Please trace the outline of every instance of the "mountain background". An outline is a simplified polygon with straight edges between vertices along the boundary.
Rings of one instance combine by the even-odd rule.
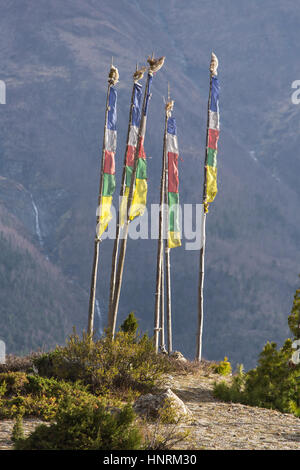
[[[203,354],[206,359],[221,360],[226,354],[233,363],[243,363],[246,368],[255,366],[258,354],[267,340],[282,342],[289,334],[287,322],[295,290],[298,286],[300,235],[300,168],[299,147],[300,107],[292,103],[292,82],[300,78],[300,67],[298,61],[300,6],[289,0],[239,1],[168,0],[164,2],[142,0],[80,1],[11,0],[1,3],[0,30],[0,79],[6,82],[6,105],[0,105],[0,338],[6,342],[7,352],[23,354],[37,348],[48,348],[62,343],[75,325],[78,332],[87,326],[88,294],[91,273],[107,79],[112,55],[121,75],[118,87],[118,139],[115,202],[118,196],[126,137],[132,77],[136,62],[144,64],[148,55],[166,56],[165,66],[154,78],[145,145],[148,161],[149,203],[159,202],[163,123],[163,101],[169,81],[174,101],[180,151],[180,198],[182,203],[201,203],[210,53],[214,51],[219,59],[221,130],[218,155],[219,191],[207,218],[204,337]],[[157,241],[153,240],[129,240],[121,296],[118,323],[134,310],[143,330],[152,334],[153,324]],[[183,247],[171,251],[174,347],[190,358],[195,356],[196,342],[199,251],[185,251]],[[100,312],[96,319],[96,328],[99,332],[106,324],[112,241],[107,240],[102,243],[97,289]]]

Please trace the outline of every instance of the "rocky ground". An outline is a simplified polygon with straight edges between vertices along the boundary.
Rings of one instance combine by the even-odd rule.
[[[167,377],[169,387],[185,404],[193,414],[192,422],[182,423],[176,427],[176,431],[189,431],[189,436],[185,441],[177,443],[174,448],[181,449],[232,450],[300,450],[300,419],[294,416],[276,411],[230,403],[225,403],[215,399],[212,394],[213,383],[219,376],[202,372],[177,375]],[[13,420],[1,420],[0,425],[0,449],[12,449],[12,443],[10,439],[13,424]],[[24,434],[30,433],[42,421],[35,419],[24,419]]]
[[[192,411],[195,420],[193,424],[180,426],[190,431],[190,435],[187,441],[176,446],[179,449],[237,450],[300,450],[300,420],[295,416],[261,408],[246,406],[239,404],[221,402],[215,399],[212,394],[213,384],[217,376],[180,375],[169,379],[169,384],[173,392],[184,401],[185,405]]]

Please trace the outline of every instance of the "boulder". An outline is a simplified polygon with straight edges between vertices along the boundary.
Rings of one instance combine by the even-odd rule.
[[[174,352],[170,353],[170,357],[182,362],[187,362],[187,359],[183,356],[181,352],[177,351],[172,351]]]
[[[171,389],[168,389],[163,392],[158,394],[148,394],[140,396],[136,401],[133,407],[136,413],[151,419],[157,419],[159,418],[164,407],[169,406],[170,408],[170,418],[171,416],[173,421],[192,419],[192,413],[184,403]]]

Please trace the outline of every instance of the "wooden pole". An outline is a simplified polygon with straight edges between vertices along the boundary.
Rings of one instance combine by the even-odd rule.
[[[137,145],[135,153],[133,169],[131,178],[131,182],[129,192],[127,203],[127,210],[120,250],[116,274],[116,283],[114,291],[114,296],[112,305],[111,316],[111,332],[113,337],[115,333],[117,314],[120,296],[120,293],[123,275],[125,258],[127,245],[128,234],[130,218],[129,217],[133,196],[134,184],[135,182],[138,158],[141,146],[141,139],[143,134],[145,122],[145,117],[144,112],[148,87],[149,79],[149,75],[148,73],[144,96],[141,120],[140,122]]]
[[[109,311],[108,309],[108,329],[112,332],[113,326],[113,310],[112,312],[116,282],[117,260],[121,229],[120,212],[120,208],[119,208],[117,216],[116,235],[114,243],[112,258],[112,264],[110,284]],[[124,158],[122,178],[121,182],[120,197],[119,202],[124,196],[125,190],[126,172],[127,154],[128,150],[130,130],[132,122],[132,114],[134,102],[135,82],[134,83],[131,98],[127,138],[126,148]],[[136,68],[136,74],[138,71]]]
[[[204,212],[202,222],[202,246],[200,252],[200,263],[199,274],[198,297],[198,330],[197,341],[196,360],[201,363],[202,355],[202,346],[203,324],[203,299],[204,277],[204,270],[205,248],[206,237],[205,230],[206,219],[206,215]]]
[[[161,284],[161,294],[160,299],[161,297],[160,308],[160,337],[160,351],[162,352],[166,352],[165,343],[165,300],[164,279],[164,258],[162,255],[162,263]]]
[[[200,250],[199,282],[198,285],[198,322],[197,335],[196,356],[196,360],[201,363],[202,357],[202,346],[203,324],[204,311],[203,308],[203,299],[204,277],[204,271],[206,235],[206,224],[207,202],[207,166],[208,146],[209,124],[209,113],[211,97],[212,85],[212,78],[216,73],[217,63],[212,64],[215,57],[212,53],[212,58],[210,66],[210,79],[207,116],[206,146],[205,155],[204,173],[203,194],[203,209],[202,232],[201,236],[202,246]]]
[[[165,255],[166,277],[166,293],[167,315],[167,331],[168,335],[167,348],[169,355],[172,351],[172,320],[171,297],[171,284],[170,261],[170,249],[168,245],[168,230],[166,230],[165,243]],[[169,216],[168,193],[168,158],[166,158],[165,165],[165,196],[166,218],[166,227],[168,227],[169,221]],[[173,109],[173,103],[170,98],[170,88],[168,83],[168,117],[170,117]]]
[[[166,153],[167,141],[167,125],[168,115],[166,110],[165,117],[165,122],[163,144],[162,171],[161,175],[160,194],[160,200],[159,223],[159,233],[157,255],[156,282],[155,304],[154,327],[154,337],[155,349],[158,353],[159,336],[160,326],[160,314],[161,292],[162,271],[163,245],[163,235],[164,215],[163,213],[164,207],[165,181]]]
[[[148,93],[149,91],[150,76],[152,80],[153,73],[158,71],[163,65],[165,58],[165,56],[155,60],[153,55],[151,59],[150,56],[147,61],[149,65],[148,73],[143,102],[142,112],[138,135],[138,140],[136,148],[129,192],[127,203],[127,213],[125,221],[117,268],[116,277],[116,283],[114,292],[114,296],[112,308],[112,327],[111,332],[113,337],[115,333],[117,316],[120,297],[123,275],[126,251],[130,218],[130,212],[133,198],[133,194],[135,182],[138,160],[142,142],[142,138],[145,136],[146,124],[146,117],[145,113],[146,109],[146,104],[149,99]]]
[[[167,301],[167,327],[168,337],[167,348],[169,355],[172,351],[172,319],[171,298],[171,285],[170,264],[170,250],[168,247],[168,240],[165,240],[165,253],[166,275],[166,281],[167,295],[166,293]]]
[[[94,318],[95,300],[96,292],[97,272],[99,256],[99,241],[96,237],[94,243],[94,252],[92,270],[91,282],[90,293],[89,308],[88,325],[87,332],[90,337],[94,336],[93,335]]]
[[[96,223],[98,228],[101,218],[102,193],[103,185],[104,161],[105,159],[105,148],[107,129],[107,125],[109,106],[109,99],[111,86],[117,83],[119,75],[117,68],[113,66],[113,57],[112,60],[108,80],[108,84],[106,100],[105,117],[103,138],[102,151],[102,155],[100,177],[99,188],[98,205],[97,218]],[[96,235],[94,245],[94,252],[92,270],[89,305],[88,322],[87,333],[91,338],[93,334],[95,302],[96,292],[97,275],[99,256],[99,251],[101,239],[99,237],[97,233]]]
[[[90,295],[89,305],[88,326],[87,332],[89,336],[93,336],[94,320],[94,315],[95,303],[96,291],[97,275],[99,256],[99,245],[101,241],[97,234],[95,238],[94,245],[94,252],[92,270],[91,280]],[[100,176],[99,189],[98,203],[97,220],[97,227],[100,222],[102,197],[103,175],[104,170],[105,148],[106,135],[107,127],[107,122],[109,107],[109,99],[110,89],[112,84],[109,80],[106,99],[105,118],[102,151],[102,156]]]

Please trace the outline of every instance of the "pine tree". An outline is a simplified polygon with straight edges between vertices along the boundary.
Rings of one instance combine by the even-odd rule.
[[[219,384],[215,384],[214,392],[216,397],[229,401],[239,402],[249,405],[277,409],[283,412],[290,412],[298,416],[300,415],[300,389],[299,385],[300,365],[295,365],[291,364],[291,359],[293,351],[291,339],[287,339],[281,348],[277,349],[277,344],[274,342],[267,342],[259,356],[257,367],[249,371],[245,374],[240,374],[233,378],[233,382],[230,386],[224,382]],[[288,324],[291,331],[296,338],[300,338],[300,288],[296,292],[291,313],[288,318]]]
[[[300,288],[298,289],[297,289],[295,294],[294,299],[293,305],[291,313],[288,318],[288,324],[291,331],[295,337],[295,339],[299,339],[300,337]]]
[[[18,413],[13,427],[12,434],[11,438],[12,442],[16,443],[19,441],[23,441],[25,437],[24,435],[23,422],[23,418],[21,413]]]
[[[133,336],[136,336],[138,328],[138,322],[134,314],[134,312],[131,312],[120,327],[121,331],[122,331],[129,334]]]

